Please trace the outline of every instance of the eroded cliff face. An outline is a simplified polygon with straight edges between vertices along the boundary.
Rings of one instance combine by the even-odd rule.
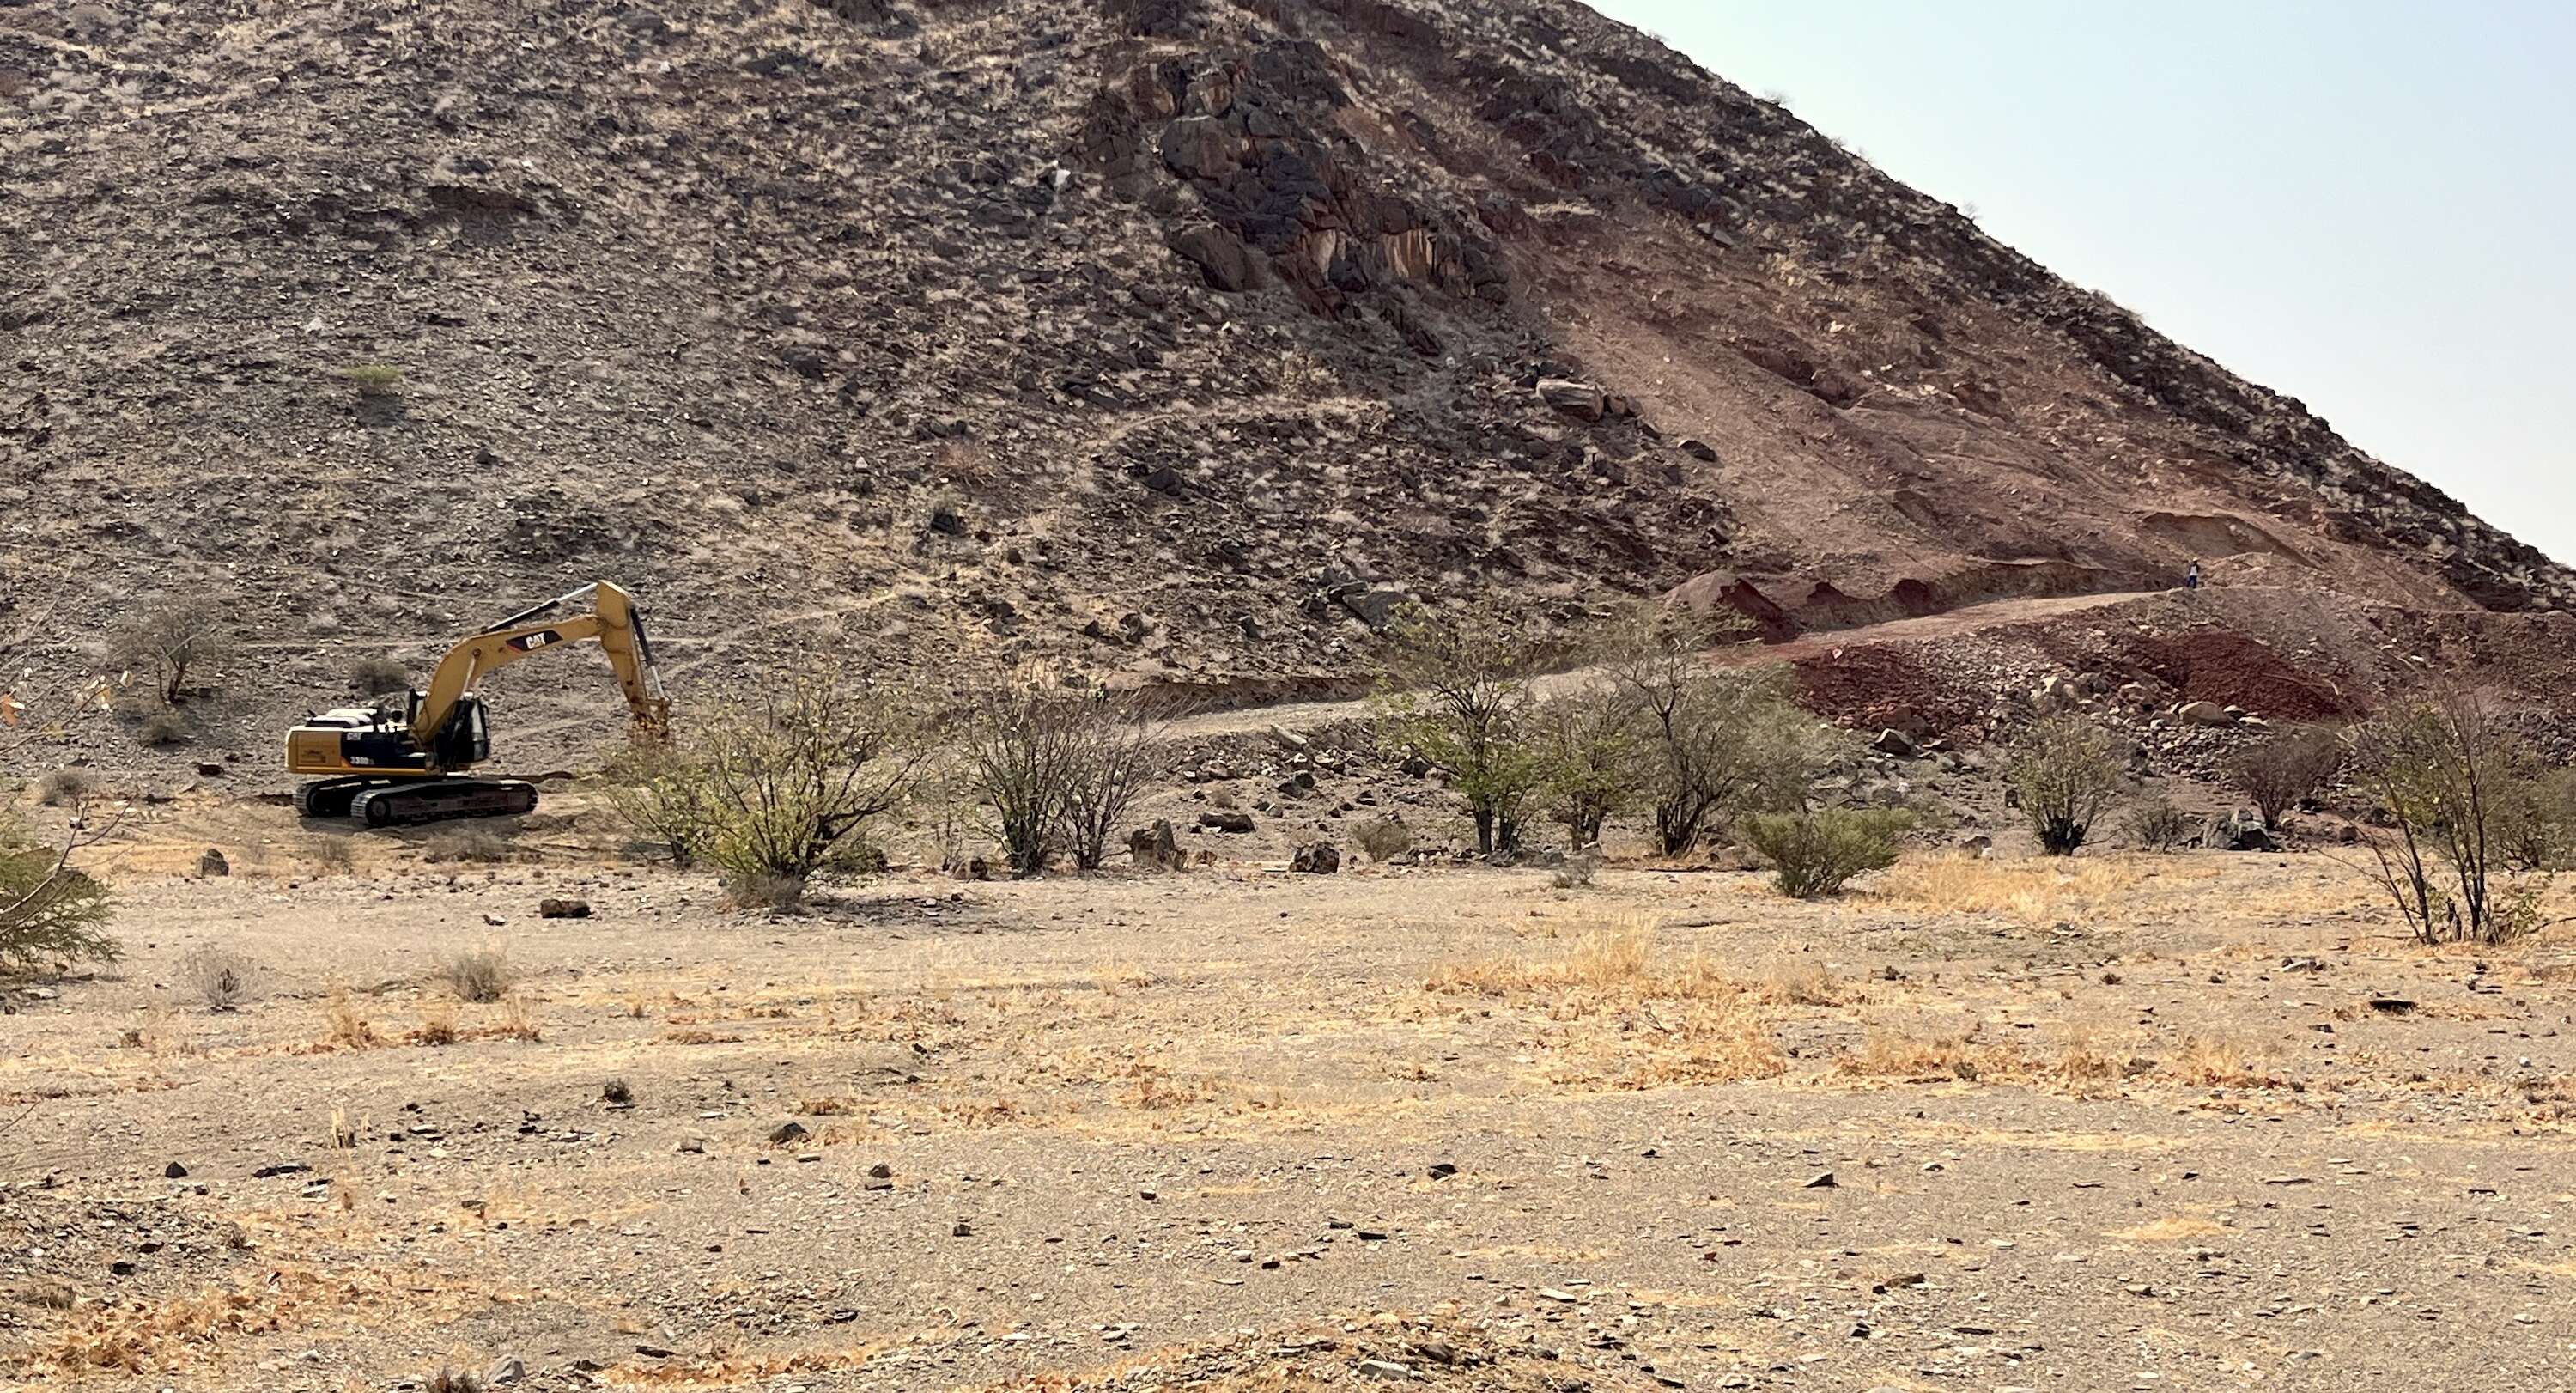
[[[185,589],[236,606],[252,630],[299,639],[257,678],[282,699],[346,662],[331,646],[419,640],[601,573],[652,594],[668,632],[729,663],[744,630],[829,628],[888,662],[1036,656],[1143,681],[1280,686],[1364,671],[1375,626],[1401,598],[1501,603],[1569,623],[1622,597],[1686,590],[1751,609],[1780,631],[1940,610],[1995,595],[2160,588],[2196,555],[2223,581],[2320,587],[2411,607],[2546,608],[2576,594],[2567,572],[2343,441],[2294,402],[2237,379],[1656,43],[1571,5],[1306,0],[1050,2],[239,4],[15,10],[0,47],[0,528],[13,615],[70,638],[134,594]]]

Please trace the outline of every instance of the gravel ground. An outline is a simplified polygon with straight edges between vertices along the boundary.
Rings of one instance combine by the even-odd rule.
[[[342,879],[156,880],[131,887],[116,974],[53,985],[1,1024],[0,1091],[18,1100],[0,1199],[1,1366],[35,1385],[88,1377],[187,1390],[425,1388],[444,1367],[531,1389],[1072,1387],[1840,1388],[2557,1387],[2575,1349],[2573,970],[2565,931],[2484,957],[2405,947],[2344,870],[2320,858],[2201,855],[2077,863],[1928,862],[1834,905],[1784,902],[1751,876],[1611,869],[1591,889],[1558,890],[1544,872],[1358,870],[1320,878],[1229,865],[1176,877],[986,885],[897,876],[786,919],[725,913],[703,881],[570,864],[372,868]],[[442,967],[482,949],[503,953],[513,985],[501,1003],[454,1003]],[[250,965],[250,1000],[212,1013],[193,987],[209,949]],[[586,897],[593,918],[539,920],[540,895]]]

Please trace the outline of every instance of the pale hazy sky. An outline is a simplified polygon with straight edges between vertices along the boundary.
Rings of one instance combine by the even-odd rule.
[[[2014,0],[1590,0],[1603,13],[1650,31],[1741,88],[1784,93],[1794,114],[1926,193],[1977,211],[1986,231],[2246,377],[2301,400],[2361,448],[2443,487],[2483,517],[2561,559],[2576,563],[2576,455],[2568,412],[2576,361],[2576,4],[2278,0],[2169,0],[2156,4]]]

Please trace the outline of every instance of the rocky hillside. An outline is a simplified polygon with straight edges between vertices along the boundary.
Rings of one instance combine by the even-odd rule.
[[[461,628],[602,574],[648,594],[687,676],[774,639],[825,634],[891,663],[1044,656],[1100,674],[1261,694],[1355,673],[1394,602],[1497,599],[1561,623],[1623,596],[1672,592],[1736,604],[1784,635],[2016,596],[2162,589],[2195,556],[2218,581],[2332,591],[2417,610],[2544,610],[2576,599],[2571,573],[2346,442],[2296,402],[2234,377],[1654,41],[1559,0],[606,0],[222,0],[155,7],[0,0],[0,639],[64,663],[135,600],[175,593],[228,609],[255,641],[225,676],[236,703],[209,741],[264,744],[277,711],[334,699],[355,656],[431,657]],[[546,708],[571,679],[511,677],[526,706]]]

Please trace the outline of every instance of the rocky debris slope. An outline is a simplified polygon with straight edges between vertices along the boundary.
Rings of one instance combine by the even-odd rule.
[[[1470,6],[1423,0],[563,4],[19,8],[0,46],[0,642],[69,665],[139,599],[181,593],[228,612],[253,640],[222,675],[232,703],[198,712],[203,744],[265,745],[280,718],[334,699],[353,658],[390,652],[419,664],[480,621],[604,574],[646,593],[683,686],[713,690],[764,648],[819,637],[889,666],[1041,658],[1107,677],[1224,693],[1310,691],[1358,673],[1398,603],[1503,600],[1543,623],[1576,624],[1618,599],[1677,591],[1748,610],[1781,635],[2017,594],[2154,588],[2199,555],[2219,581],[2271,578],[2422,609],[2550,607],[2576,594],[2568,573],[2343,442],[2295,403],[2240,381],[1980,234],[1969,221],[1640,35],[1553,0]],[[567,680],[518,684],[522,720],[575,753],[596,695]]]

